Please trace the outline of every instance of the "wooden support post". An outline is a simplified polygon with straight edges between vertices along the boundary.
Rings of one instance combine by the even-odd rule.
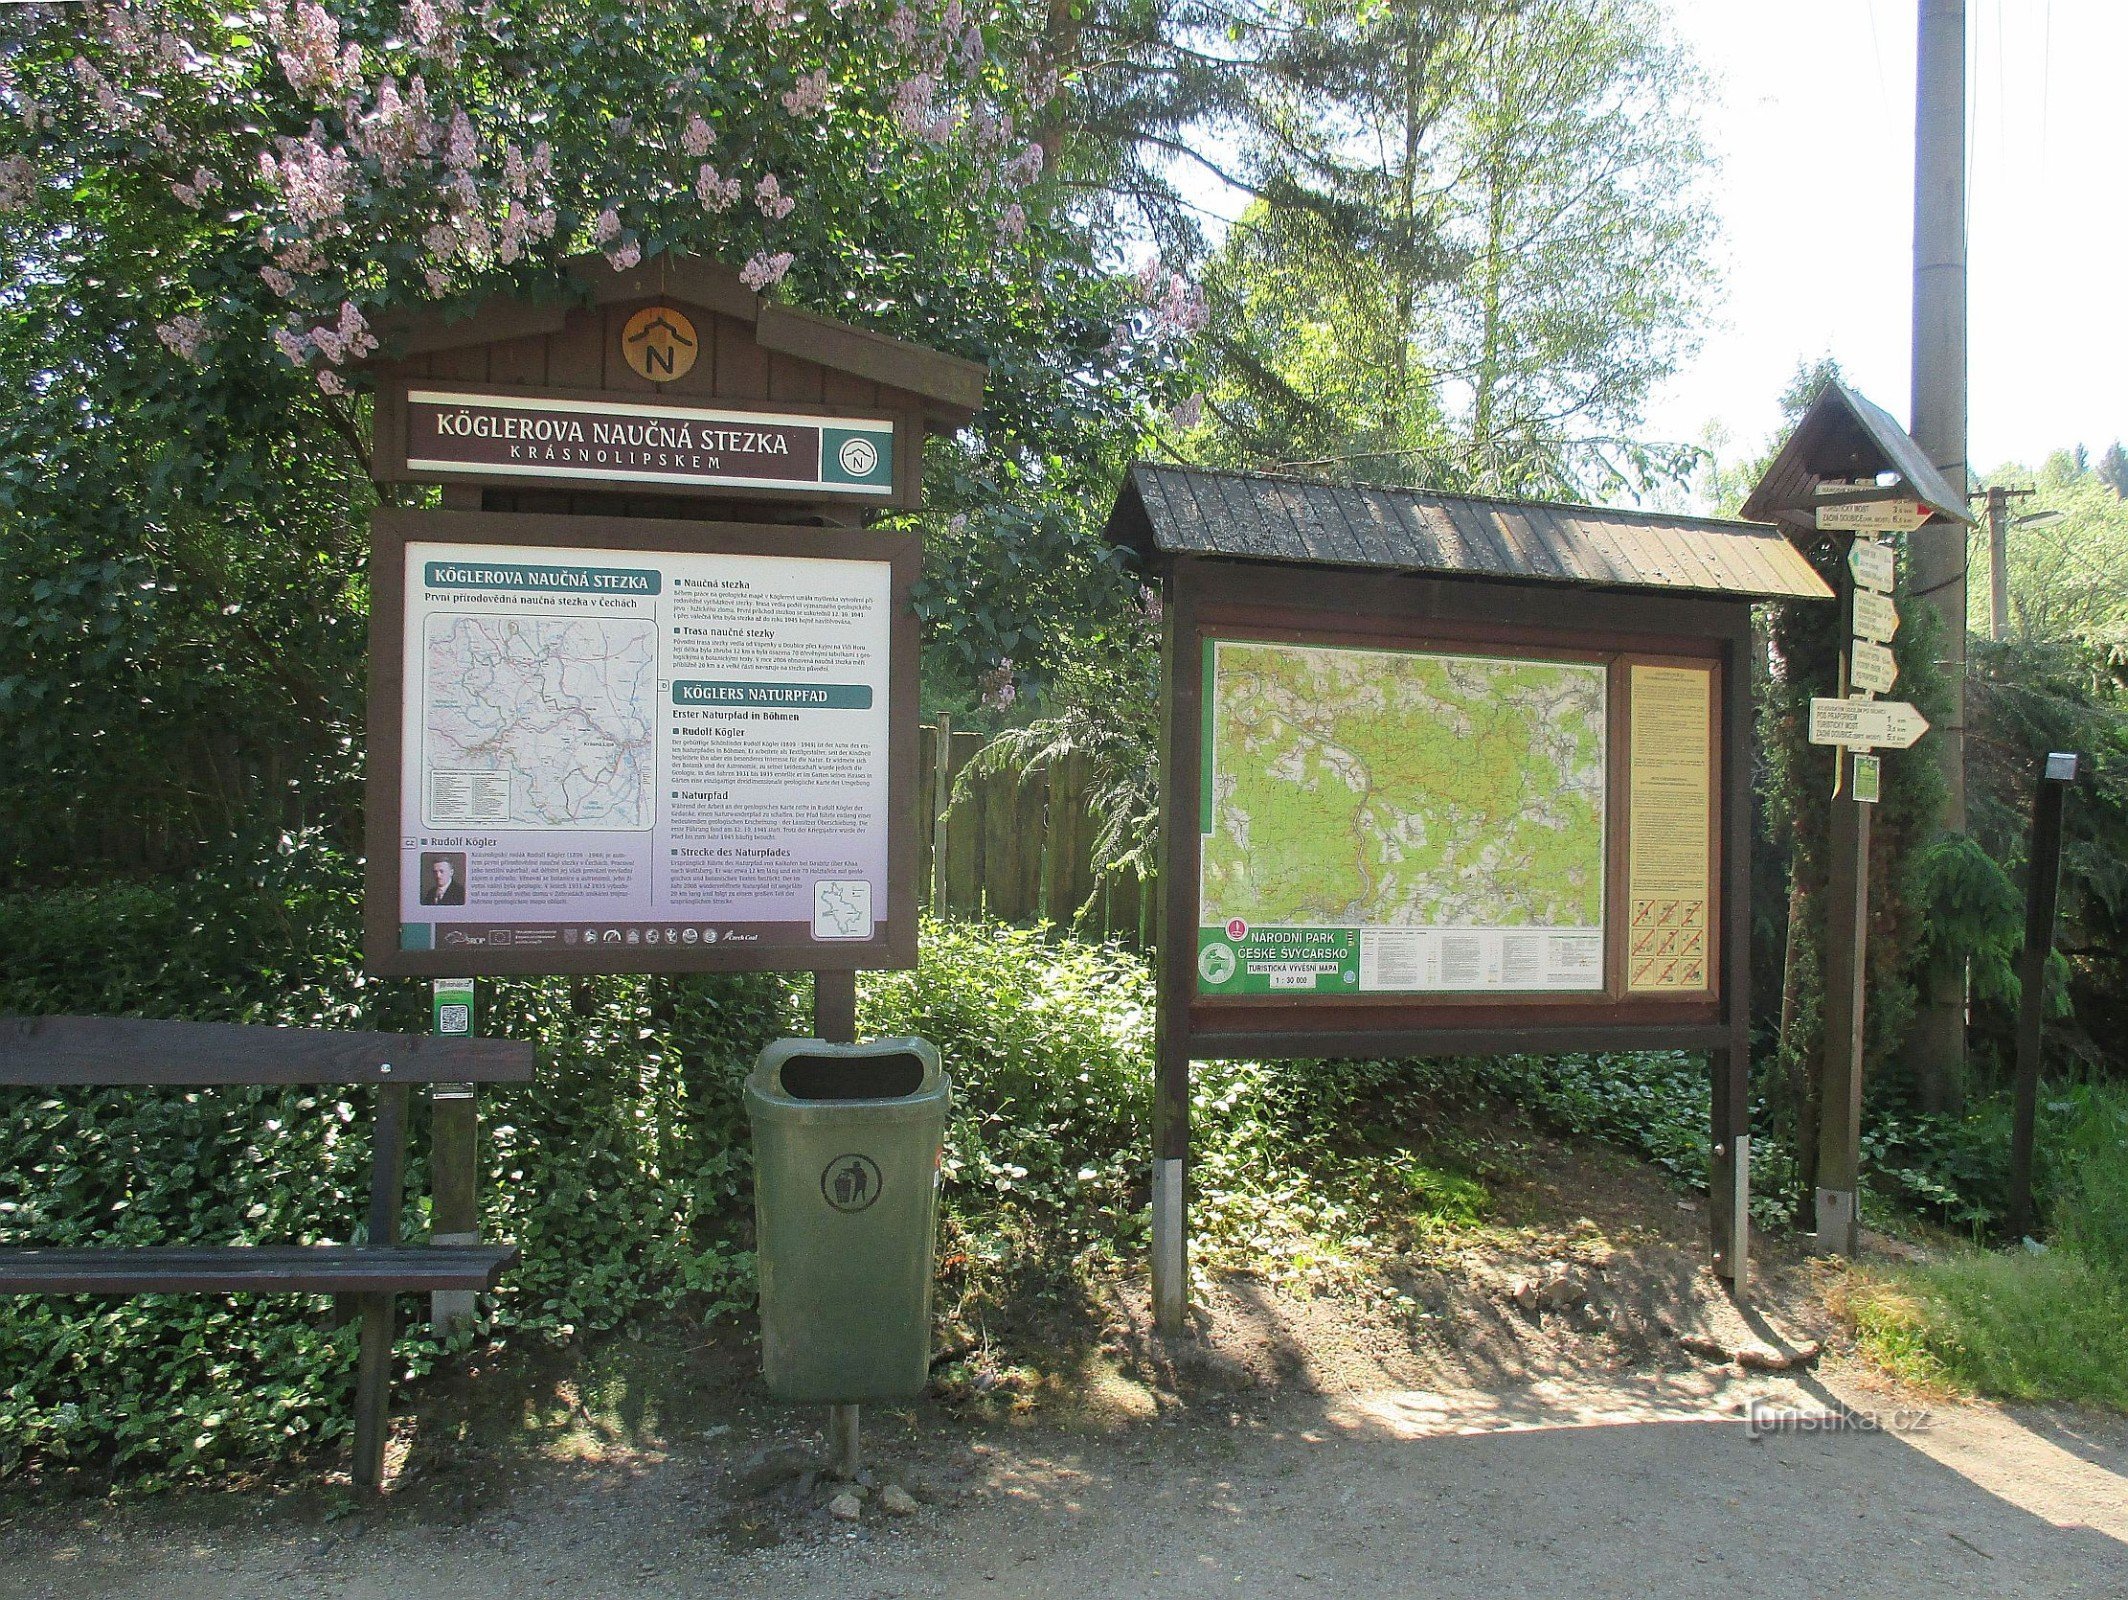
[[[477,1101],[473,1084],[436,1084],[431,1087],[431,1242],[438,1245],[478,1244],[477,1191]],[[477,1033],[476,979],[441,979],[432,982],[432,1029],[438,1037],[471,1037]],[[430,1323],[444,1336],[472,1321],[477,1296],[470,1290],[432,1291],[430,1298]]]
[[[2068,753],[2049,753],[2037,782],[2028,870],[2027,925],[2020,967],[2021,1001],[2016,1043],[2016,1071],[2008,1223],[2012,1239],[2025,1237],[2035,1225],[2032,1184],[2047,967],[2053,948],[2057,917],[2066,791],[2077,775],[2078,756]]]
[[[390,1396],[395,1325],[395,1303],[392,1293],[363,1295],[358,1367],[352,1475],[357,1489],[374,1492],[381,1488]],[[374,1129],[374,1147],[368,1233],[371,1246],[397,1244],[403,1202],[408,1089],[402,1082],[380,1087]]]
[[[1730,1043],[1709,1053],[1712,1122],[1709,1206],[1714,1267],[1740,1300],[1749,1289],[1750,1197],[1750,1044],[1751,924],[1747,894],[1722,892],[1720,941],[1721,987]],[[1718,774],[1720,857],[1726,863],[1749,863],[1752,843],[1752,634],[1747,623],[1733,633],[1723,655],[1720,762]]]
[[[1188,1331],[1187,1177],[1189,1149],[1189,1002],[1195,979],[1194,895],[1180,892],[1194,878],[1196,857],[1197,711],[1203,691],[1194,661],[1184,662],[1180,653],[1191,629],[1177,585],[1170,580],[1164,610],[1162,679],[1165,699],[1159,784],[1162,826],[1156,880],[1144,895],[1151,917],[1158,986],[1155,1027],[1152,1182],[1152,1295],[1155,1325],[1162,1336],[1175,1337]],[[1193,830],[1188,838],[1177,837],[1183,827]]]
[[[1732,1047],[1708,1052],[1712,1094],[1709,1206],[1715,1274],[1729,1282],[1737,1296],[1747,1293],[1749,1276],[1749,1161],[1748,1058]]]
[[[1871,806],[1855,801],[1848,750],[1836,746],[1842,773],[1841,789],[1832,802],[1829,878],[1826,895],[1825,985],[1814,1248],[1818,1254],[1853,1257],[1859,1246],[1859,1146],[1862,1099]]]
[[[435,1084],[430,1091],[431,1121],[431,1243],[440,1246],[477,1244],[480,1238],[477,1211],[478,1149],[478,1110],[474,1084]],[[471,1290],[437,1290],[430,1295],[430,1323],[441,1336],[470,1325],[476,1310],[476,1293]]]
[[[951,715],[943,712],[937,717],[933,745],[932,792],[932,811],[931,870],[928,911],[934,919],[943,919],[948,912],[947,871],[948,820],[951,807],[953,763],[952,756],[953,729]]]

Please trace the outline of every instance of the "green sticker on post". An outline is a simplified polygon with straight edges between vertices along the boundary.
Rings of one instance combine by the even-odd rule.
[[[1854,798],[1857,803],[1874,804],[1879,801],[1881,790],[1881,758],[1874,755],[1857,754],[1854,758],[1853,772]]]
[[[474,979],[435,979],[432,984],[433,1032],[440,1036],[469,1036],[473,1033],[475,985]]]

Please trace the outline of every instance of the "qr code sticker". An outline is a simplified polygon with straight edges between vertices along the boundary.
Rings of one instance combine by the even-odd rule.
[[[471,1007],[464,1003],[449,1003],[438,1008],[438,1031],[445,1035],[461,1035],[470,1033]]]

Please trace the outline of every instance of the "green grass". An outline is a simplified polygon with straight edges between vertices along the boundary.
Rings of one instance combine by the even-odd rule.
[[[2087,1085],[2052,1103],[2062,1129],[2052,1148],[2041,1152],[2053,1177],[2049,1199],[2052,1248],[2045,1252],[1966,1253],[1920,1267],[1862,1277],[1848,1287],[1847,1302],[1862,1350],[1885,1369],[1911,1381],[2015,1400],[2087,1403],[2128,1411],[2128,1089]]]
[[[1848,1304],[1863,1352],[1893,1375],[1928,1388],[1952,1389],[2014,1400],[2098,1404],[2128,1412],[2128,1292],[2068,1251],[2039,1256],[1978,1253],[1898,1273],[1865,1278],[1849,1289]]]

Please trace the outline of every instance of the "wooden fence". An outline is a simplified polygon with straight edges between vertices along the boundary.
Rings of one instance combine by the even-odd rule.
[[[1087,772],[1077,757],[1056,764],[1044,775],[1024,781],[1011,772],[972,775],[956,804],[953,796],[963,769],[984,743],[982,735],[953,731],[943,716],[938,725],[923,725],[920,737],[920,901],[932,914],[990,918],[1010,922],[1046,920],[1069,928],[1090,898],[1094,901],[1074,930],[1084,936],[1120,938],[1141,946],[1151,943],[1152,896],[1132,872],[1115,873],[1097,894],[1091,849],[1097,828],[1089,812]]]

